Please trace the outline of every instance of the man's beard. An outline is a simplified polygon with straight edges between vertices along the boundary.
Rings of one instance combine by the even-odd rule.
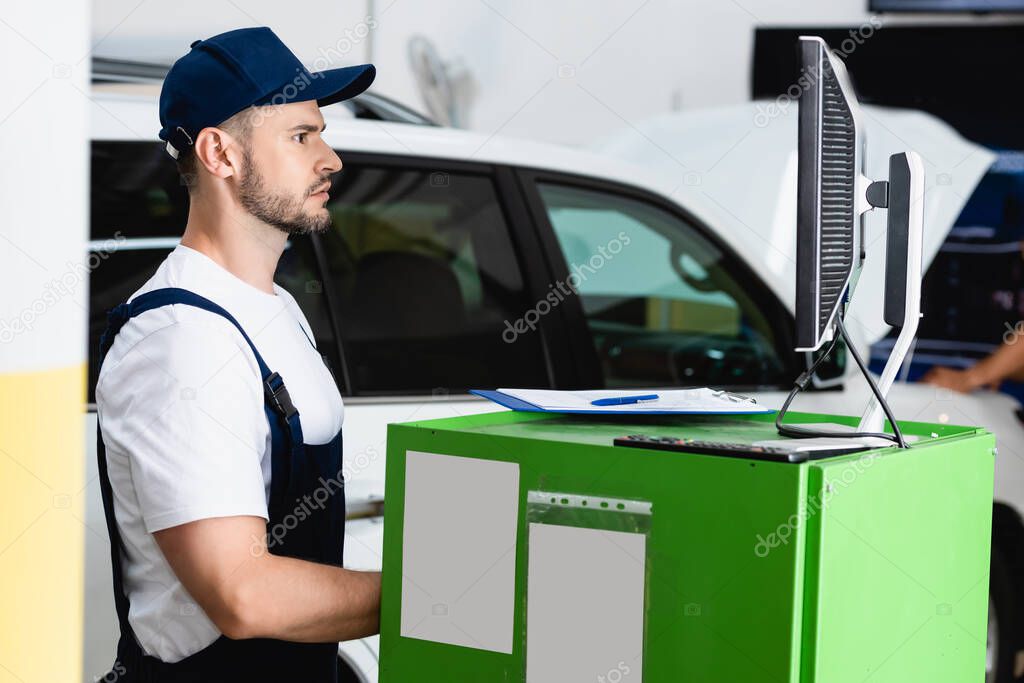
[[[324,176],[306,190],[302,196],[298,198],[269,192],[264,186],[264,179],[254,162],[250,149],[243,147],[243,177],[239,185],[239,198],[242,205],[253,216],[289,235],[293,235],[323,232],[331,226],[331,218],[329,213],[308,214],[303,209],[303,204],[315,189],[327,182],[329,175]]]

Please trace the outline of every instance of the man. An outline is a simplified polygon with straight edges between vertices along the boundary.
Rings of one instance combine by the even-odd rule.
[[[117,657],[108,681],[336,681],[337,641],[364,637],[379,630],[380,574],[343,570],[344,494],[341,455],[342,400],[331,373],[312,341],[313,333],[291,295],[272,281],[289,235],[323,231],[331,224],[326,204],[331,175],[341,170],[341,160],[320,136],[325,125],[318,107],[357,95],[368,87],[376,74],[372,64],[310,73],[269,28],[231,31],[197,43],[169,70],[160,97],[161,136],[189,187],[190,209],[182,240],[143,287],[110,314],[110,325],[101,342],[101,370],[97,385],[99,467],[112,554],[115,596],[121,631]]]

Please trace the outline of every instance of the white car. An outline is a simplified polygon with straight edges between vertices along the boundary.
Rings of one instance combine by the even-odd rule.
[[[556,388],[707,385],[752,392],[763,402],[777,405],[808,359],[793,351],[792,293],[795,186],[795,127],[780,120],[759,128],[750,119],[736,149],[706,153],[716,140],[731,145],[736,112],[673,116],[658,131],[632,129],[597,153],[436,127],[382,100],[354,110],[338,105],[325,109],[326,137],[346,166],[332,188],[330,204],[335,227],[322,235],[291,240],[275,278],[302,306],[333,368],[346,404],[344,435],[349,520],[346,529],[346,566],[381,568],[386,424],[491,411],[499,408],[466,392],[476,387],[527,386]],[[176,243],[186,222],[186,193],[156,136],[158,117],[154,87],[141,96],[96,86],[92,99],[91,251],[100,257],[90,283],[90,396],[98,369],[93,358],[107,312],[139,287]],[[996,514],[996,522],[1017,525],[995,537],[1022,538],[1019,511],[1024,503],[1024,466],[1012,453],[1024,453],[1024,438],[1013,399],[992,392],[957,398],[920,386],[896,384],[890,396],[900,419],[984,425],[999,436],[996,499],[1007,514]],[[95,465],[96,410],[91,403],[87,421],[88,452],[85,682],[104,674],[111,663],[118,631],[110,585],[109,553]],[[973,157],[959,166],[951,191],[930,193],[926,200],[930,256],[991,159],[928,115],[868,110],[880,127],[895,130],[927,158],[953,148]],[[831,390],[806,395],[799,405],[821,412],[857,413],[867,400],[866,386],[839,363],[831,364]],[[340,645],[342,680],[377,681],[377,637]],[[855,314],[865,346],[885,333],[867,314],[881,297],[870,269],[861,282]],[[1001,626],[1015,614],[1016,584],[996,603],[1000,646],[1010,652]],[[549,296],[567,281],[578,287],[579,296]],[[1015,557],[1024,551],[1024,542],[998,551]],[[872,162],[889,152],[870,146]],[[868,269],[881,260],[872,248]]]

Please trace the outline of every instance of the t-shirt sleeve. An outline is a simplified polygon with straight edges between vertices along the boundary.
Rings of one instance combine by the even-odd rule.
[[[150,533],[201,519],[228,516],[257,516],[268,518],[262,464],[268,431],[259,377],[250,351],[233,338],[234,328],[225,330],[215,325],[180,320],[147,336],[128,351],[118,365],[104,379],[105,409],[101,424],[127,458],[144,525]]]

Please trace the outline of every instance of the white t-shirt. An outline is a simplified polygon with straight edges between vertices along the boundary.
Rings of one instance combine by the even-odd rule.
[[[172,663],[207,647],[221,633],[180,584],[153,538],[153,532],[205,518],[249,515],[267,518],[271,467],[270,431],[264,408],[262,381],[255,357],[237,329],[222,316],[188,305],[168,305],[142,313],[124,324],[103,363],[96,389],[97,410],[106,449],[117,524],[126,549],[123,555],[124,583],[131,605],[129,620],[145,652]],[[314,338],[307,321],[291,295],[275,283],[273,296],[245,282],[200,252],[179,244],[167,257],[150,280],[132,296],[163,287],[182,287],[213,301],[232,314],[252,340],[270,369],[280,374],[300,415],[305,443],[327,443],[342,428],[344,404],[330,373],[308,339]]]

